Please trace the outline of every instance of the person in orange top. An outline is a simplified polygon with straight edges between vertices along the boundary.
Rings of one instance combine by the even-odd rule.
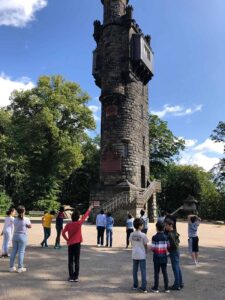
[[[62,233],[63,238],[67,241],[68,249],[68,264],[69,276],[68,281],[73,282],[78,282],[79,280],[79,268],[80,254],[81,244],[83,240],[82,236],[81,227],[84,222],[89,215],[91,211],[92,207],[92,204],[80,220],[80,212],[77,210],[74,211],[71,217],[72,218],[72,222],[68,223],[63,230]],[[75,266],[75,270],[74,272],[74,268]]]

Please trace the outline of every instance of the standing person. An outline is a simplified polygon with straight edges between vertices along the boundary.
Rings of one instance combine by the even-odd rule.
[[[140,217],[143,221],[143,225],[142,232],[146,234],[147,234],[148,228],[149,219],[148,218],[146,215],[144,210],[141,210],[140,213]]]
[[[169,293],[168,284],[167,263],[167,251],[169,248],[169,244],[168,237],[165,235],[164,230],[164,226],[162,222],[157,222],[156,225],[157,234],[152,237],[152,241],[151,250],[153,251],[154,275],[154,285],[151,289],[152,293],[157,293],[159,292],[158,288],[159,284],[159,278],[160,268],[162,271],[164,282],[164,289],[165,293]]]
[[[53,210],[51,211],[49,212],[51,213],[46,213],[42,218],[42,224],[44,231],[44,238],[42,242],[41,243],[42,248],[43,246],[48,247],[47,241],[51,234],[51,225],[52,221],[55,217],[55,211]]]
[[[134,219],[131,214],[128,214],[126,222],[126,248],[130,247],[129,246],[129,240],[130,234],[134,231],[133,226]]]
[[[165,223],[167,220],[171,220],[172,221],[174,225],[172,226],[174,226],[174,230],[177,231],[177,229],[176,224],[177,220],[176,216],[172,214],[172,210],[171,209],[167,209],[166,214],[164,221]]]
[[[145,234],[141,231],[143,228],[143,222],[140,218],[136,218],[133,223],[135,230],[130,236],[129,240],[130,240],[132,247],[133,270],[133,289],[137,290],[138,288],[138,268],[140,264],[141,275],[141,279],[142,283],[140,288],[139,288],[141,292],[147,293],[146,287],[147,283],[146,278],[146,254],[148,239]]]
[[[10,266],[9,270],[10,272],[14,272],[16,271],[16,267],[14,265],[15,258],[18,251],[18,268],[17,272],[19,273],[26,272],[26,268],[24,268],[23,264],[25,252],[25,250],[27,242],[27,229],[31,227],[31,223],[29,218],[25,217],[25,207],[20,205],[17,209],[18,216],[14,219],[14,232],[12,241],[13,243],[13,247],[12,252],[10,258]]]
[[[73,282],[78,282],[79,280],[79,266],[80,256],[81,244],[83,240],[82,235],[81,228],[83,223],[89,215],[91,211],[92,207],[91,205],[89,208],[80,220],[80,212],[77,210],[74,211],[71,217],[72,218],[72,222],[68,223],[64,228],[62,232],[62,234],[63,238],[67,241],[68,249],[68,266],[69,276],[68,281]]]
[[[159,222],[164,223],[166,216],[165,211],[161,211],[160,215],[157,220],[157,224]]]
[[[196,265],[198,264],[198,259],[199,247],[198,242],[199,244],[199,239],[197,233],[198,227],[201,221],[201,219],[196,215],[189,215],[188,218],[188,238],[189,236],[188,242],[189,246],[189,250],[191,254],[192,259],[192,263]]]
[[[56,237],[55,244],[54,248],[57,249],[61,248],[60,242],[60,238],[63,227],[63,221],[65,217],[64,212],[64,208],[65,207],[61,206],[58,213],[56,217],[56,231],[57,235]]]
[[[103,246],[104,244],[104,233],[106,225],[106,217],[104,213],[104,210],[101,210],[99,214],[97,215],[96,219],[97,235],[97,243],[98,247]]]
[[[14,227],[14,220],[15,210],[14,208],[10,208],[6,213],[5,221],[4,222],[4,226],[1,235],[3,235],[3,236],[2,255],[0,256],[6,258],[10,256],[9,253],[9,245],[12,239]]]
[[[113,231],[114,220],[113,217],[112,217],[110,212],[108,212],[106,218],[106,246],[107,248],[110,244],[110,247],[112,247],[112,243]]]
[[[172,220],[169,219],[165,221],[165,227],[168,238],[170,245],[169,251],[172,268],[174,275],[174,282],[173,286],[169,287],[170,290],[179,290],[184,287],[182,276],[182,273],[180,267],[180,263],[179,242],[179,235],[174,228],[174,224]]]

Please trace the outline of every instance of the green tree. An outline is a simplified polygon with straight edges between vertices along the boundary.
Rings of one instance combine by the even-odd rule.
[[[189,194],[195,197],[199,202],[199,211],[200,215],[204,218],[215,219],[220,216],[221,206],[221,198],[216,188],[216,186],[213,182],[212,177],[210,173],[203,170],[202,167],[185,165],[185,166],[178,165],[172,164],[168,169],[166,183],[163,188],[165,197],[164,202],[161,202],[161,207],[165,209],[166,208],[170,208],[174,210],[181,206]]]
[[[163,176],[164,177],[167,170],[167,166],[172,163],[180,151],[184,150],[185,146],[184,145],[185,143],[183,139],[176,137],[168,127],[168,122],[161,120],[157,115],[149,114],[149,132],[150,138],[149,142],[150,150],[150,162],[151,178],[159,179],[163,180]]]
[[[17,177],[11,172],[8,190],[12,196],[15,203],[23,202],[31,206],[35,205],[35,201],[48,199],[50,194],[53,199],[60,191],[62,186],[62,182],[70,176],[73,171],[81,166],[84,157],[82,151],[82,144],[86,139],[86,129],[94,129],[95,125],[92,113],[86,105],[89,99],[88,95],[82,91],[80,87],[75,83],[66,81],[60,76],[41,76],[38,81],[37,87],[27,91],[16,91],[10,96],[11,104],[8,109],[11,116],[11,127],[10,140],[13,141],[13,149],[12,153],[14,169],[18,172]]]
[[[69,179],[64,182],[63,189],[61,195],[61,202],[65,204],[76,205],[82,205],[83,208],[87,208],[89,204],[89,198],[91,189],[97,185],[99,178],[100,154],[100,137],[98,136],[93,139],[87,138],[85,143],[82,146],[82,152],[84,156],[84,159],[82,163],[82,166],[74,171],[69,178]]]

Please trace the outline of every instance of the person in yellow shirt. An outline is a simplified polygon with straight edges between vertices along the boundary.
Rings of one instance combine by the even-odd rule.
[[[55,213],[56,214],[54,210],[50,211],[50,213],[46,212],[42,218],[42,224],[44,231],[44,238],[42,242],[41,241],[41,246],[43,247],[45,247],[43,246],[48,247],[47,241],[51,234],[51,225],[52,221],[55,217]]]

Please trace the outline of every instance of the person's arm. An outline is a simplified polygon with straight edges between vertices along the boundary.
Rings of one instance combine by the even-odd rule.
[[[90,214],[91,211],[93,207],[91,204],[88,209],[82,217],[80,221],[81,224],[85,221]]]
[[[45,217],[44,215],[42,218],[42,225],[44,228],[44,223]]]
[[[66,225],[63,230],[62,233],[63,238],[67,241],[69,240],[68,236],[66,234],[68,231],[68,226]]]
[[[27,219],[26,226],[26,227],[30,229],[31,227],[32,229],[32,227],[31,223],[29,219]]]

